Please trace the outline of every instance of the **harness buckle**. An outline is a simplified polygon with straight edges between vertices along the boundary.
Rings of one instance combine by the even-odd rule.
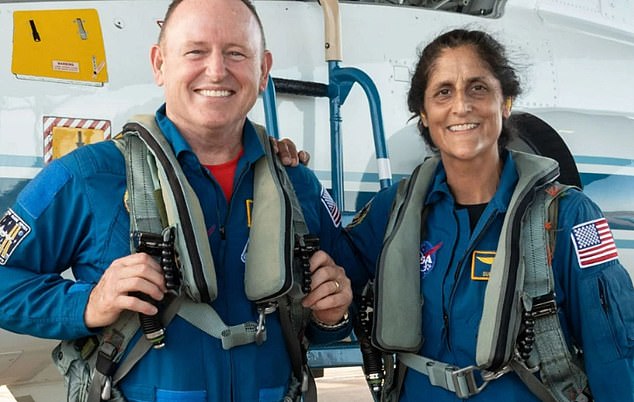
[[[512,369],[510,365],[506,365],[499,370],[498,371],[494,371],[482,370],[480,371],[482,379],[487,382],[499,379],[499,378],[508,373],[512,371]]]
[[[533,298],[532,303],[532,307],[530,311],[530,315],[534,318],[539,318],[557,313],[557,305],[554,292],[549,293]]]
[[[274,303],[269,303],[265,305],[258,306],[257,310],[259,314],[258,322],[256,330],[255,339],[256,344],[260,345],[264,342],[266,329],[265,322],[265,316],[273,312],[277,309],[277,305]]]
[[[448,367],[447,369],[453,383],[454,388],[454,392],[459,399],[466,399],[481,392],[488,384],[489,380],[485,379],[485,375],[482,375],[484,382],[478,386],[474,374],[475,371],[482,371],[476,366],[473,365],[462,368]]]
[[[110,400],[112,392],[112,381],[111,377],[105,377],[101,390],[100,398],[105,401],[106,401]]]

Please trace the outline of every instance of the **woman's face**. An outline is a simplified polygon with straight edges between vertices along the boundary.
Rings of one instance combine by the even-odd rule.
[[[496,161],[498,157],[497,141],[502,129],[502,120],[510,115],[510,101],[507,105],[502,93],[500,83],[492,73],[487,65],[470,45],[454,48],[448,48],[442,51],[432,67],[424,97],[424,110],[421,116],[423,124],[428,127],[433,141],[444,160],[452,159],[471,162],[491,158]]]

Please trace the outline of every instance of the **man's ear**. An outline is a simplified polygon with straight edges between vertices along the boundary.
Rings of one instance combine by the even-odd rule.
[[[150,59],[155,83],[159,86],[163,86],[164,83],[163,74],[164,56],[163,58],[162,50],[158,44],[156,44],[151,47],[150,52]]]
[[[273,61],[271,51],[265,50],[263,54],[262,60],[260,68],[261,68],[261,79],[259,87],[259,92],[262,93],[266,88],[268,81],[269,76]]]

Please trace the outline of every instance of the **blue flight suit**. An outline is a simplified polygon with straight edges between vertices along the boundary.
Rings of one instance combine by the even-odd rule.
[[[443,165],[439,165],[425,202],[428,211],[421,248],[421,285],[424,299],[422,332],[424,341],[420,354],[429,358],[461,367],[475,365],[476,343],[487,281],[488,265],[495,253],[510,198],[518,180],[518,174],[511,154],[505,151],[503,171],[497,191],[484,210],[472,232],[467,208],[457,208],[447,182]],[[571,190],[560,198],[556,243],[553,261],[556,297],[563,331],[569,342],[573,342],[584,351],[585,367],[596,402],[634,401],[634,292],[631,279],[617,258],[582,268],[578,260],[571,230],[575,226],[604,217],[599,208],[579,190]],[[344,266],[353,283],[353,290],[358,293],[369,277],[373,279],[397,185],[377,194],[355,218],[346,230],[348,242],[339,242],[334,258]],[[475,401],[539,401],[513,372],[489,383],[481,393],[468,399]],[[431,385],[428,377],[408,368],[400,401],[459,401],[455,394]]]
[[[124,158],[113,142],[108,141],[81,148],[52,163],[27,185],[0,224],[1,228],[22,227],[21,231],[7,232],[0,268],[0,326],[12,331],[46,338],[73,339],[93,334],[84,324],[83,316],[90,292],[112,260],[130,254],[128,213],[124,205],[126,182]],[[150,350],[119,384],[128,401],[184,402],[239,401],[280,401],[287,390],[291,369],[277,313],[266,316],[267,340],[261,345],[249,344],[224,351],[220,342],[177,316],[167,327],[166,348],[158,350]],[[171,121],[166,117],[164,106],[156,112],[157,122],[173,148],[187,178],[199,198],[204,215],[217,275],[218,295],[212,306],[228,326],[258,319],[257,307],[246,298],[244,287],[244,251],[249,235],[247,212],[253,198],[254,163],[265,155],[251,122],[246,121],[243,136],[244,155],[238,161],[231,201],[227,202],[220,186],[199,161]],[[286,169],[296,191],[310,233],[319,234],[322,249],[329,251],[340,228],[336,207],[312,172],[304,166]],[[347,335],[351,328],[324,332],[310,323],[307,332],[314,343],[329,342]],[[77,281],[66,280],[59,275],[70,266]]]

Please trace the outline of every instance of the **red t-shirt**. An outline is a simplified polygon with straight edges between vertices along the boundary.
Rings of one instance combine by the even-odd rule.
[[[234,159],[224,163],[216,165],[205,165],[205,166],[220,185],[228,202],[231,198],[233,189],[233,181],[239,158],[244,154],[243,149],[241,149],[238,155]]]

